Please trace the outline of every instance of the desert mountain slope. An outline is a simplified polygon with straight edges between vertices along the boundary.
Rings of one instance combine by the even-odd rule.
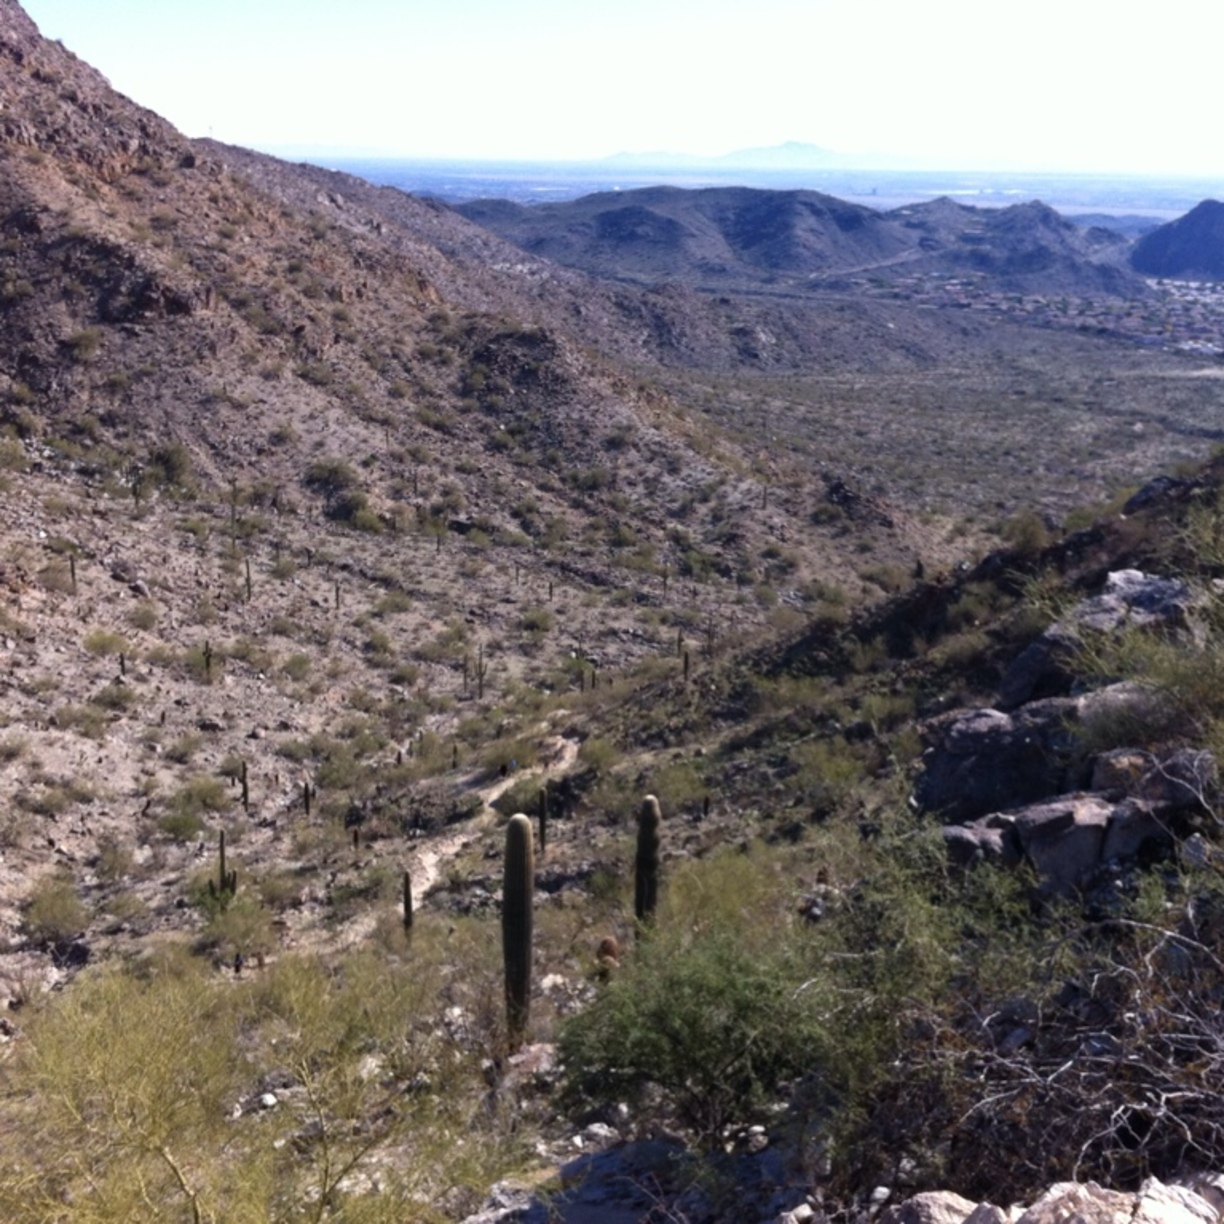
[[[293,502],[310,462],[330,454],[362,465],[364,491],[384,516],[398,503],[419,521],[432,516],[443,484],[454,486],[448,499],[505,526],[513,520],[498,482],[520,485],[546,454],[549,483],[605,466],[611,434],[643,480],[660,463],[655,490],[664,502],[668,483],[708,482],[719,473],[669,426],[665,401],[635,385],[556,329],[534,325],[529,294],[488,266],[494,241],[449,212],[430,231],[431,207],[399,195],[366,223],[355,223],[341,198],[307,175],[297,190],[275,192],[112,91],[97,73],[58,45],[44,42],[17,6],[4,0],[0,50],[7,63],[0,162],[0,396],[7,421],[23,434],[58,438],[121,467],[148,466],[153,451],[181,444],[198,473],[216,482],[255,477]],[[432,243],[448,227],[466,259],[462,266]]]
[[[1148,275],[1176,278],[1213,280],[1224,279],[1224,204],[1214,200],[1204,200],[1186,215],[1158,228],[1138,240],[1133,250],[1130,262],[1136,270]]]
[[[801,465],[691,419],[647,380],[598,354],[589,344],[619,334],[612,355],[646,360],[659,345],[657,318],[629,295],[598,292],[579,274],[537,264],[447,209],[321,171],[185,138],[110,88],[100,75],[61,46],[43,40],[13,0],[1,0],[0,50],[6,62],[0,175],[0,415],[26,449],[63,464],[106,495],[148,500],[221,489],[234,501],[263,508],[281,543],[339,530],[342,552],[352,528],[429,540],[491,540],[511,567],[582,574],[610,590],[658,588],[665,574],[710,576],[728,602],[765,578],[764,549],[786,544],[796,552],[785,568],[796,591],[813,575],[857,583],[859,533],[879,538],[882,562],[910,565],[938,536],[899,508],[852,533],[812,520],[826,487]],[[582,649],[612,661],[655,647],[624,636],[602,648],[587,634]],[[761,624],[771,605],[750,598],[740,621]],[[718,320],[723,345],[736,343],[735,323]],[[454,583],[463,588],[465,558],[454,556]],[[382,546],[389,564],[402,546],[398,540]],[[600,634],[622,633],[611,617]]]

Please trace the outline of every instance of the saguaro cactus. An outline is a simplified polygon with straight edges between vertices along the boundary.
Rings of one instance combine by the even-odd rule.
[[[406,933],[411,933],[414,921],[413,902],[410,872],[406,868],[403,872],[402,888],[403,906],[403,926]]]
[[[219,833],[219,869],[217,881],[209,880],[208,886],[210,897],[220,901],[224,907],[236,893],[237,881],[237,870],[227,871],[226,862],[226,839],[225,832],[222,828]]]
[[[646,795],[638,815],[638,831],[635,861],[635,916],[640,927],[652,922],[658,899],[661,813],[657,798],[652,795]]]
[[[505,852],[502,918],[508,1039],[511,1050],[520,1047],[529,1022],[532,961],[534,869],[533,829],[530,818],[521,813],[512,816],[507,826]]]

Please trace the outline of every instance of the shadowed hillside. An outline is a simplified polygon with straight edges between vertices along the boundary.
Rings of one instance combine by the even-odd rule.
[[[1224,279],[1224,205],[1214,200],[1205,200],[1184,216],[1158,228],[1138,240],[1131,256],[1132,266],[1141,273],[1155,276],[1211,280]]]

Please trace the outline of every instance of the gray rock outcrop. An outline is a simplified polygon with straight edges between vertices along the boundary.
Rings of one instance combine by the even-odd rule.
[[[1103,593],[1077,605],[1067,616],[1053,624],[1015,660],[1000,683],[998,702],[1000,709],[1011,710],[1035,699],[1068,692],[1072,682],[1069,664],[1084,633],[1103,633],[1129,626],[1154,627],[1196,640],[1201,631],[1196,619],[1202,598],[1182,580],[1144,574],[1134,569],[1109,573]]]
[[[1200,629],[1196,619],[1201,598],[1184,583],[1128,570],[1110,574],[1104,593],[1082,603],[1022,654],[1005,678],[999,708],[956,710],[934,719],[923,728],[927,746],[913,798],[916,807],[939,816],[950,859],[965,866],[988,860],[1010,866],[1031,861],[1048,891],[1063,892],[1086,885],[1101,868],[1163,851],[1191,830],[1187,814],[1206,807],[1216,783],[1216,764],[1210,752],[1185,748],[1157,753],[1142,747],[1119,747],[1093,752],[1091,745],[1123,741],[1162,721],[1162,694],[1138,682],[1125,681],[1081,694],[1027,698],[1056,685],[1053,678],[1066,664],[1083,630],[1104,634],[1127,625],[1141,625],[1197,640]]]

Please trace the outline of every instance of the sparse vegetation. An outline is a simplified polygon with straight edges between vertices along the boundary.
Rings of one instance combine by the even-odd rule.
[[[956,286],[900,265],[800,294],[785,268],[745,298],[728,270],[710,294],[480,271],[488,246],[445,210],[427,214],[448,255],[413,268],[417,210],[350,183],[343,205],[267,159],[257,187],[238,153],[211,145],[206,169],[96,82],[75,90],[76,63],[47,44],[12,79],[5,108],[38,141],[19,166],[29,202],[0,237],[0,460],[8,508],[0,530],[5,882],[0,904],[14,919],[0,1119],[0,1212],[6,1220],[466,1219],[503,1175],[553,1194],[548,1172],[614,1123],[617,1139],[664,1133],[687,1142],[691,1200],[651,1182],[653,1214],[678,1220],[717,1186],[723,1218],[775,1218],[781,1203],[733,1205],[730,1184],[745,1148],[850,1219],[877,1185],[1024,1198],[1056,1177],[1138,1180],[1224,1162],[1218,1025],[1220,797],[1210,763],[1224,754],[1224,652],[1214,587],[1224,576],[1219,484],[1224,465],[1176,467],[1224,423],[1217,388],[1179,355],[1065,324],[1104,325],[1073,293],[1004,296],[975,274]],[[1039,691],[1053,698],[1074,803],[1098,803],[1095,753],[1119,749],[1106,780],[1160,765],[1132,807],[1144,816],[1172,753],[1194,754],[1190,802],[1151,841],[1063,894],[997,828],[1020,868],[950,858],[940,820],[915,808],[940,730],[960,707],[990,709],[1020,652],[1118,567],[1185,577],[1194,599],[1183,623],[1066,634]],[[497,921],[505,907],[505,820],[517,812],[520,918],[510,1012]],[[1159,336],[1189,334],[1189,314],[1146,289],[1124,313]],[[1144,698],[1077,722],[1083,690],[1120,680]],[[634,821],[649,790],[663,814],[640,852]],[[134,121],[144,133],[134,166],[107,152]],[[1173,478],[1118,514],[1140,477],[1160,467]],[[73,118],[51,142],[36,129],[66,105]],[[105,178],[71,147],[79,137],[108,162]],[[1201,316],[1224,336],[1224,298]]]

